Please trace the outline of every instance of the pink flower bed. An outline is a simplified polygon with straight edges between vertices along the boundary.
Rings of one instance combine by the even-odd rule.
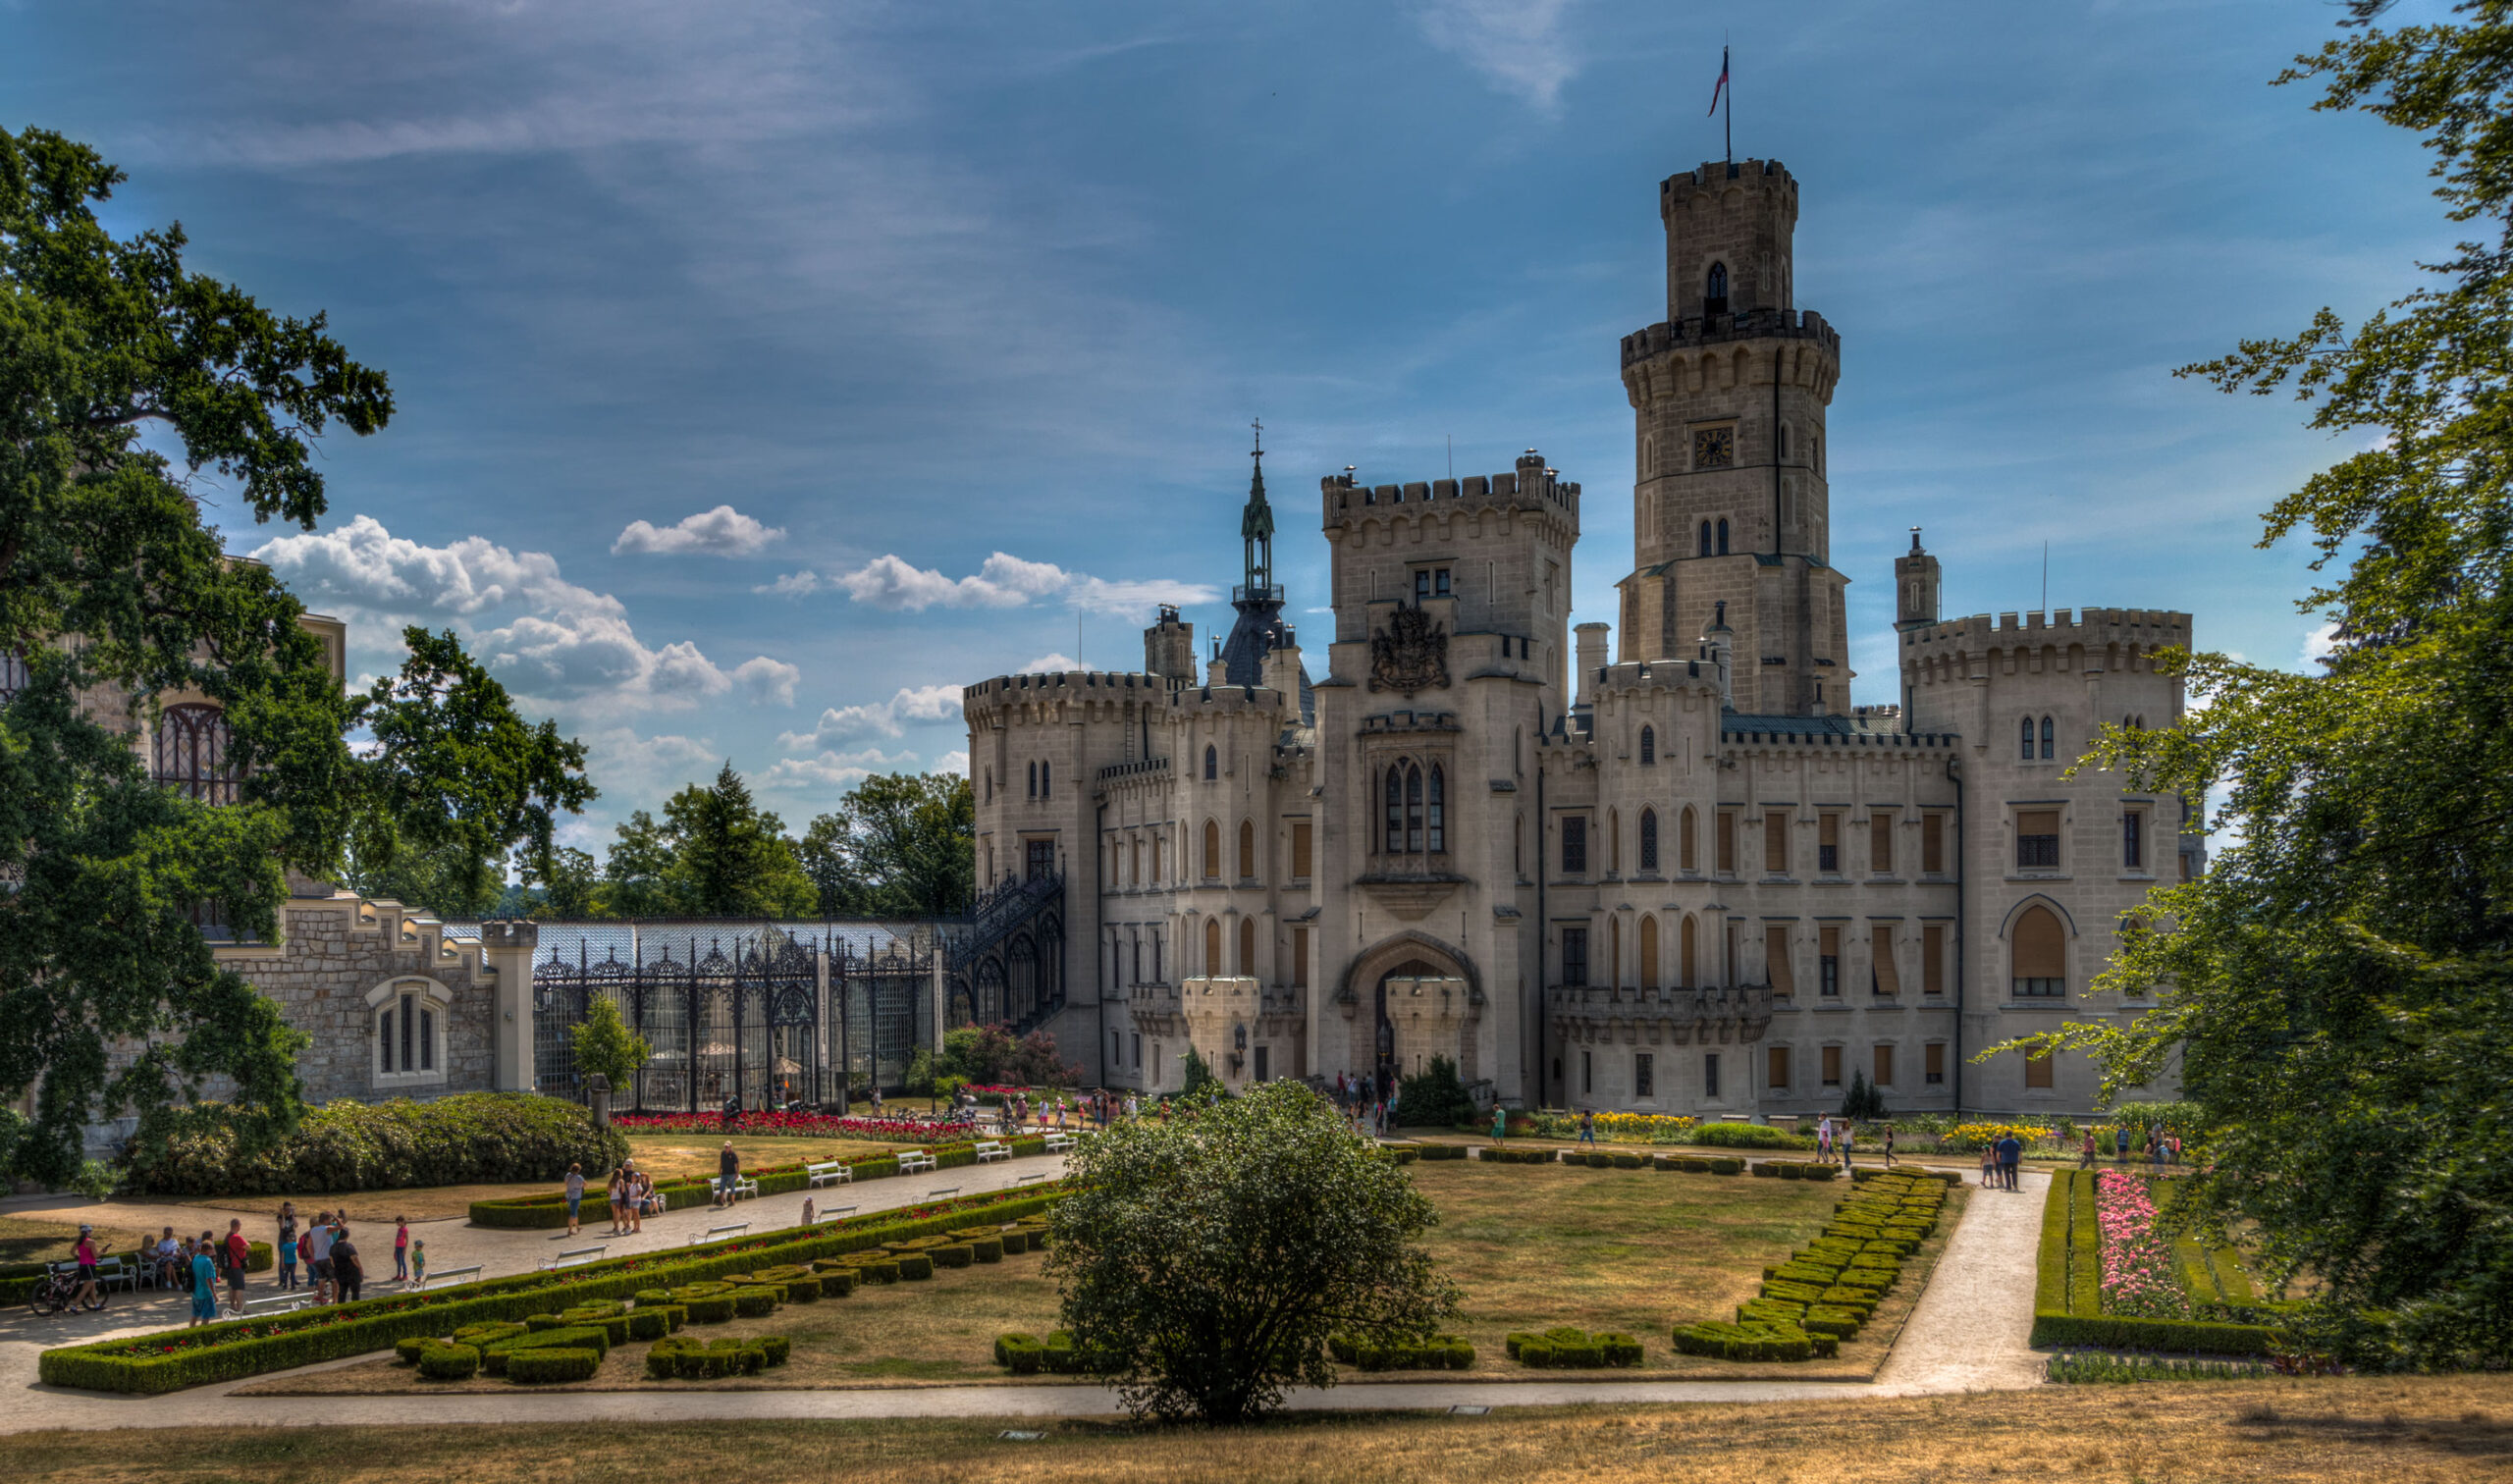
[[[628,1131],[721,1136],[727,1132],[758,1137],[808,1137],[918,1141],[972,1133],[973,1123],[954,1117],[906,1119],[826,1115],[817,1113],[773,1111],[743,1113],[729,1131],[718,1113],[626,1114],[615,1116],[614,1123]]]
[[[2189,1318],[2189,1300],[2180,1284],[2169,1242],[2156,1229],[2157,1213],[2146,1179],[2121,1171],[2104,1170],[2097,1175],[2097,1218],[2101,1246],[2101,1300],[2106,1313],[2158,1318]]]

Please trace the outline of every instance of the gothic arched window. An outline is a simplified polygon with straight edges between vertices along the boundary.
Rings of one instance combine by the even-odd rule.
[[[2020,730],[2021,760],[2032,761],[2035,757],[2034,722],[2032,716],[2022,718]]]
[[[1784,422],[1778,429],[1777,447],[1779,459],[1787,460],[1790,450],[1790,427]]]
[[[1706,520],[1700,523],[1698,538],[1698,555],[1705,557],[1713,555],[1713,538],[1711,522]]]
[[[1639,820],[1639,870],[1643,873],[1656,873],[1659,868],[1659,832],[1658,818],[1653,809],[1644,809]]]
[[[30,673],[25,658],[14,651],[0,650],[0,705],[6,705],[30,683]]]
[[[1240,921],[1238,930],[1236,974],[1244,978],[1254,978],[1256,972],[1256,942],[1255,919],[1243,917]]]
[[[1388,769],[1385,782],[1384,853],[1397,854],[1404,852],[1404,809],[1403,800],[1404,770],[1401,765],[1393,765]]]
[[[1428,783],[1426,848],[1431,853],[1445,852],[1444,822],[1444,771],[1436,763],[1430,769]]]
[[[1043,760],[1039,766],[1039,794],[1042,799],[1051,796],[1051,764]]]
[[[1711,265],[1705,280],[1704,314],[1725,314],[1728,310],[1729,287],[1729,272],[1722,262]]]
[[[1641,729],[1639,740],[1639,761],[1643,766],[1655,765],[1656,753],[1654,727],[1645,724]]]
[[[1253,822],[1243,819],[1238,835],[1238,875],[1241,880],[1253,879],[1256,875],[1256,846]]]
[[[1730,535],[1729,522],[1723,518],[1717,522],[1716,553],[1721,556],[1728,555],[1730,551]]]
[[[1420,853],[1423,848],[1423,778],[1419,767],[1408,767],[1406,774],[1406,848],[1408,853]]]
[[[2046,715],[2041,721],[2041,748],[2040,755],[2043,760],[2051,760],[2055,758],[2055,732],[2054,719]]]
[[[1027,776],[1028,784],[1028,796],[1034,799],[1038,796],[1038,764],[1034,761],[1028,765]]]
[[[1203,760],[1203,776],[1205,780],[1215,780],[1217,776],[1217,749],[1209,744],[1204,751]]]
[[[1204,824],[1203,836],[1203,875],[1205,880],[1215,880],[1220,877],[1222,865],[1221,852],[1221,839],[1217,822],[1209,820]]]
[[[228,759],[231,733],[220,710],[212,705],[190,704],[169,707],[160,715],[154,738],[151,779],[189,798],[216,806],[236,803],[238,785]]]

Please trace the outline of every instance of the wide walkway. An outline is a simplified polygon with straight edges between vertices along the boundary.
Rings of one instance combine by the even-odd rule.
[[[62,1343],[70,1330],[43,1331],[21,1311],[0,1326],[0,1433],[39,1429],[244,1425],[284,1426],[555,1422],[1093,1416],[1118,1413],[1114,1393],[1096,1386],[986,1385],[886,1390],[669,1392],[477,1393],[358,1399],[231,1396],[237,1382],[145,1400],[56,1390],[34,1382],[34,1354],[41,1345]],[[1292,1395],[1290,1405],[1309,1410],[1556,1405],[1570,1404],[1737,1403],[1943,1394],[2039,1385],[2042,1359],[2029,1347],[2037,1240],[2049,1175],[2027,1170],[2019,1193],[1976,1191],[1877,1382],[1557,1381],[1359,1382]],[[867,1211],[920,1202],[930,1190],[958,1184],[964,1194],[1010,1185],[1021,1177],[1061,1166],[1061,1160],[1033,1159],[873,1183],[837,1202],[859,1201]],[[118,1296],[111,1315],[122,1327],[96,1334],[135,1333],[181,1322],[181,1297],[143,1301],[144,1321]],[[614,1252],[685,1243],[715,1213],[701,1209],[650,1221],[644,1246],[612,1248]],[[744,1203],[741,1214],[760,1225],[799,1219],[801,1194]],[[491,1272],[524,1270],[522,1243],[547,1241],[546,1234],[493,1233],[487,1250],[515,1254]]]

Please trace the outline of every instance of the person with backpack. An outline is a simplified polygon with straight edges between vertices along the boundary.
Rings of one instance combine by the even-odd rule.
[[[363,1273],[362,1262],[343,1221],[333,1228],[334,1235],[330,1249],[330,1261],[340,1302],[355,1301],[361,1297]]]

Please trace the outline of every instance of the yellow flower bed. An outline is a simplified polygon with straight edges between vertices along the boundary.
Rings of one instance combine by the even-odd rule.
[[[1599,1138],[1619,1141],[1646,1141],[1671,1140],[1695,1128],[1697,1120],[1691,1117],[1614,1112],[1603,1112],[1595,1115],[1595,1127]]]
[[[2036,1126],[1991,1123],[1967,1123],[1956,1126],[1948,1137],[1946,1141],[1965,1149],[1980,1149],[2011,1135],[2028,1147],[2051,1137],[2052,1130]]]

